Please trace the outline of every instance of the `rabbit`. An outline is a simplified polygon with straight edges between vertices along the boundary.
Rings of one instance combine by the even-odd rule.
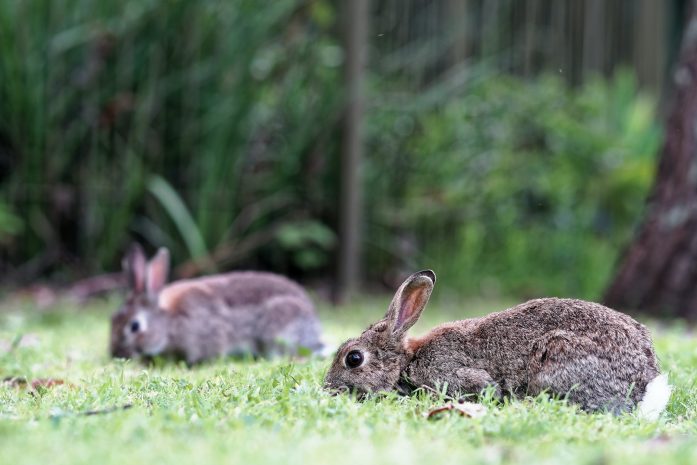
[[[316,354],[322,352],[321,327],[312,302],[304,290],[296,283],[282,276],[265,272],[235,272],[179,281],[166,285],[169,266],[169,252],[163,247],[148,264],[141,246],[136,244],[130,249],[123,262],[129,290],[125,303],[111,318],[110,355],[121,358],[167,356],[185,360],[189,365],[220,356],[250,354],[254,356],[270,356],[278,354],[300,354],[304,348]]]
[[[395,390],[406,395],[419,388],[442,391],[453,397],[481,394],[487,387],[497,398],[537,395],[544,391],[565,398],[589,412],[606,410],[618,414],[639,405],[639,411],[645,418],[656,418],[667,404],[671,389],[665,375],[661,375],[650,336],[646,328],[628,316],[598,304],[579,300],[556,298],[536,299],[487,316],[446,323],[432,329],[424,337],[408,338],[407,331],[417,322],[431,295],[436,279],[434,271],[424,270],[411,275],[397,291],[384,318],[368,327],[358,338],[350,339],[340,346],[325,378],[325,388],[335,393],[353,391],[361,398],[370,393]]]

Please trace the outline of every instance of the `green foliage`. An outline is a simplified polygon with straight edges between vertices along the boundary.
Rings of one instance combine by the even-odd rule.
[[[23,231],[23,223],[19,217],[11,210],[9,206],[0,202],[0,244],[10,240]]]
[[[414,251],[406,256],[411,268],[429,266],[439,270],[445,282],[469,293],[558,294],[597,298],[610,274],[619,251],[630,238],[633,226],[639,220],[653,171],[661,135],[654,123],[653,102],[640,95],[630,74],[620,73],[610,82],[595,80],[578,89],[569,90],[559,77],[550,76],[529,82],[503,76],[474,78],[458,96],[444,99],[447,103],[425,108],[414,104],[412,113],[398,114],[391,107],[373,117],[369,179],[372,218],[376,227],[371,235],[382,248],[403,261],[403,251],[389,248],[410,232]]]
[[[279,229],[277,238],[280,246],[285,250],[294,254],[296,263],[305,269],[311,269],[326,265],[326,258],[332,251],[336,241],[336,237],[332,230],[320,222],[316,221],[301,221],[303,222],[289,223],[285,224]]]
[[[21,305],[0,311],[0,341],[20,341],[10,353],[0,345],[0,372],[5,376],[61,379],[71,384],[37,389],[35,393],[0,384],[0,448],[4,462],[16,465],[44,463],[59,464],[188,463],[381,464],[465,463],[486,464],[544,463],[587,464],[693,464],[697,458],[697,388],[693,374],[697,366],[693,339],[678,327],[657,333],[657,352],[675,390],[665,417],[655,423],[640,420],[631,415],[584,414],[561,401],[544,397],[507,402],[500,406],[485,401],[487,415],[473,419],[445,413],[439,420],[425,420],[424,414],[444,401],[430,396],[402,397],[394,395],[357,402],[347,396],[330,396],[320,388],[329,360],[219,361],[189,369],[182,365],[160,364],[153,366],[110,360],[106,353],[108,313],[116,304],[110,306],[35,312]],[[367,301],[355,306],[336,309],[322,308],[321,315],[331,343],[335,345],[384,313],[387,302]],[[464,316],[462,309],[430,306],[424,316],[432,322]],[[502,308],[489,302],[479,310],[486,312]],[[19,335],[27,335],[32,344],[22,343]],[[87,416],[83,412],[96,410],[106,412]],[[127,411],[117,407],[132,404]]]
[[[133,235],[155,246],[170,245],[177,261],[256,239],[256,246],[235,260],[257,258],[264,247],[284,253],[271,232],[281,224],[306,220],[323,211],[325,199],[314,192],[324,166],[317,161],[332,125],[339,110],[338,78],[342,56],[331,33],[334,26],[333,8],[327,1],[282,0],[262,3],[252,0],[216,2],[115,0],[34,0],[23,2],[0,2],[0,140],[8,140],[16,159],[9,179],[0,188],[26,225],[26,238],[11,251],[15,264],[58,244],[93,269],[115,266],[123,249]],[[292,253],[282,260],[281,266],[315,266],[327,257],[292,264]],[[324,247],[314,253],[326,254]]]
[[[176,227],[180,236],[187,247],[189,255],[195,259],[207,256],[208,252],[203,236],[192,216],[182,199],[167,181],[158,176],[153,176],[148,183],[148,190],[160,203]]]
[[[9,176],[0,179],[0,233],[10,264],[19,265],[39,255],[46,270],[61,270],[61,257],[78,257],[81,272],[117,268],[121,252],[132,239],[172,249],[174,262],[196,262],[193,272],[259,265],[282,272],[327,274],[336,245],[337,189],[340,180],[338,130],[342,106],[341,62],[336,4],[325,0],[194,2],[182,0],[33,0],[0,3],[0,145],[15,156]],[[409,74],[421,65],[407,49],[371,65],[366,127],[368,147],[365,166],[365,280],[371,282],[426,266],[436,269],[443,284],[466,294],[556,294],[597,298],[640,214],[653,171],[659,139],[652,102],[640,94],[630,74],[618,74],[612,81],[594,80],[570,90],[558,75],[528,81],[490,73],[483,64],[454,68],[430,85],[423,75],[416,91]],[[430,59],[428,43],[417,55]]]

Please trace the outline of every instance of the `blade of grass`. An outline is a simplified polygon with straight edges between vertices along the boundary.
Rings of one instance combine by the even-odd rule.
[[[208,256],[208,250],[202,234],[187,207],[182,199],[176,191],[165,179],[157,175],[153,175],[147,183],[147,189],[165,210],[176,227],[180,235],[187,247],[189,253],[193,258],[198,259]]]

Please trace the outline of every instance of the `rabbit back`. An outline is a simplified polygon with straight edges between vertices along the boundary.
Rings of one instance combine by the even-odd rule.
[[[218,356],[232,354],[248,354],[266,356],[281,354],[293,354],[304,348],[316,353],[322,349],[321,328],[312,302],[302,287],[289,279],[272,273],[256,272],[235,272],[225,274],[175,282],[163,289],[159,297],[159,306],[172,316],[171,341],[171,352],[193,363]]]
[[[170,284],[163,288],[158,297],[158,303],[161,309],[175,313],[180,312],[188,308],[190,299],[198,300],[205,296],[215,298],[222,299],[225,304],[231,307],[250,305],[256,305],[272,297],[282,295],[291,295],[304,300],[311,304],[309,297],[300,285],[289,279],[273,273],[248,271],[246,272],[236,272],[177,281]]]
[[[452,393],[460,390],[473,391],[462,387],[472,385],[472,376],[480,382],[473,387],[480,389],[492,384],[500,392],[507,392],[514,395],[537,394],[545,390],[563,396],[589,410],[607,408],[611,410],[625,410],[635,405],[643,396],[647,384],[659,374],[658,365],[649,334],[645,327],[628,316],[595,303],[571,299],[546,298],[533,300],[509,309],[480,318],[451,323],[436,328],[425,337],[407,342],[415,356],[407,369],[407,375],[417,383],[430,384],[447,382]],[[478,372],[453,375],[464,367]]]

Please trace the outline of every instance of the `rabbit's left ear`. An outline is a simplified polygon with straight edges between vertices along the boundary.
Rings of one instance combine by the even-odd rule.
[[[166,283],[169,271],[169,261],[170,263],[169,252],[165,247],[159,249],[155,257],[150,260],[147,267],[146,283],[147,287],[147,291],[149,295],[158,295]]]
[[[424,270],[413,274],[407,278],[397,291],[390,305],[386,315],[386,319],[393,334],[400,336],[404,335],[408,329],[412,327],[418,320],[429,299],[435,284],[436,278],[435,273],[431,270]]]
[[[127,279],[130,291],[136,294],[139,294],[145,291],[146,272],[147,264],[145,254],[141,246],[137,243],[132,243],[122,262],[123,269]]]

